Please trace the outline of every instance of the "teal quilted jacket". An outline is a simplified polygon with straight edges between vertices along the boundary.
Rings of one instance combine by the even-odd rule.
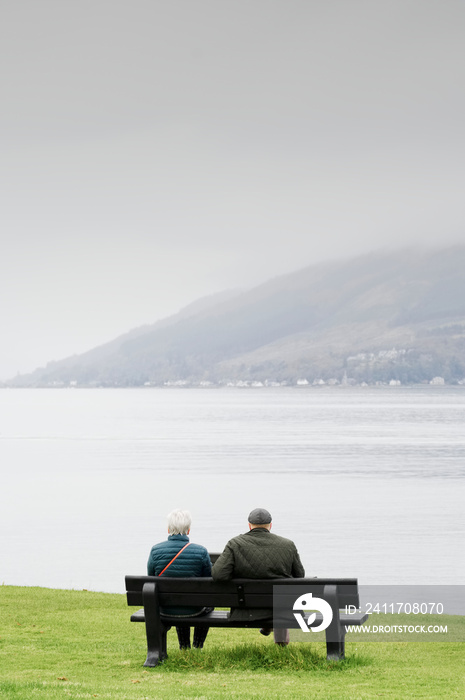
[[[211,562],[207,549],[200,545],[191,543],[175,560],[163,574],[163,577],[211,577]],[[152,546],[147,565],[148,575],[158,576],[164,568],[173,558],[189,541],[188,535],[169,535],[167,540]],[[179,608],[162,609],[165,614],[188,615],[194,614],[201,609],[195,607],[189,608]]]

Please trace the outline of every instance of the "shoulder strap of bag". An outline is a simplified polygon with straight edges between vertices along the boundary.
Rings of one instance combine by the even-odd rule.
[[[178,551],[178,552],[173,558],[164,568],[158,575],[159,576],[161,576],[175,560],[191,543],[189,541],[182,549]]]

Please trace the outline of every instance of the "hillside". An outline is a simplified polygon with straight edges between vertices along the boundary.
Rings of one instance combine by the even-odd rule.
[[[428,382],[439,375],[448,383],[457,383],[465,378],[465,245],[441,250],[412,250],[373,254],[349,260],[316,265],[276,278],[249,291],[228,293],[199,301],[172,317],[130,332],[101,347],[47,366],[7,382],[7,386],[56,386],[74,384],[89,386],[137,386],[147,384],[183,383],[294,382],[302,378],[310,382],[388,382],[396,379],[404,383]]]

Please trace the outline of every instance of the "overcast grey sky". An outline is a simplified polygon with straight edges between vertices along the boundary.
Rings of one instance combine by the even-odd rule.
[[[388,245],[465,242],[465,1],[451,0],[3,0],[0,7],[1,133],[2,142],[0,227],[2,246],[0,379],[88,349],[141,324],[154,322],[201,296],[229,288],[248,286],[317,261],[354,255]]]

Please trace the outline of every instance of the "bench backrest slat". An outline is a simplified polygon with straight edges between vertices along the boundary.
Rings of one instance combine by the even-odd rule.
[[[323,597],[325,585],[337,585],[339,605],[342,609],[347,605],[359,606],[358,584],[357,579],[322,579],[317,578],[307,579],[235,579],[224,582],[216,582],[209,578],[187,578],[136,576],[126,576],[127,605],[143,605],[142,589],[145,583],[156,582],[160,605],[167,607],[181,605],[226,607],[273,608],[273,586],[298,586],[303,588],[306,593],[311,593],[316,597]],[[292,593],[289,597],[289,605],[291,606],[296,596]],[[280,599],[284,605],[286,596]],[[279,596],[283,595],[282,587]],[[187,593],[189,600],[185,602]]]

